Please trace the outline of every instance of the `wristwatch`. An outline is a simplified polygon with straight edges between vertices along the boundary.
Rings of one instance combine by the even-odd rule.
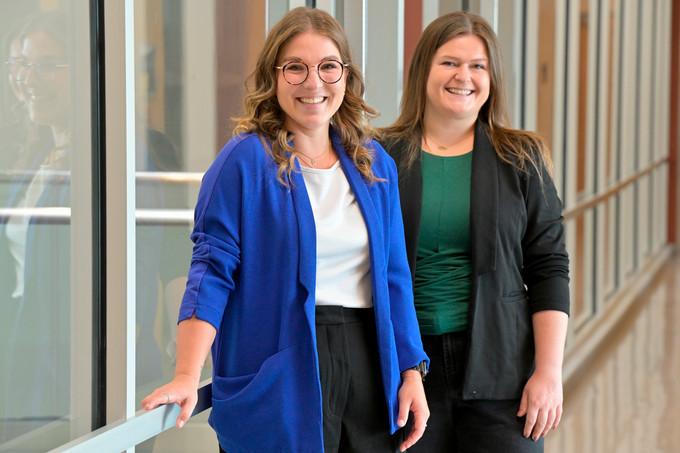
[[[407,369],[412,370],[420,371],[423,381],[428,372],[427,369],[427,365],[426,361],[422,360],[418,365]]]

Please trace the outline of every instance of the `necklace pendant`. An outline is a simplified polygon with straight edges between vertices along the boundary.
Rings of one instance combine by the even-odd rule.
[[[446,151],[447,149],[447,147],[445,146],[437,145],[438,149],[441,151]]]

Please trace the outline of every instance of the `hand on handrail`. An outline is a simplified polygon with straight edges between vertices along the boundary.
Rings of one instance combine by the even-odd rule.
[[[176,426],[181,429],[191,416],[198,401],[198,383],[194,377],[183,375],[177,375],[172,381],[165,385],[158,388],[153,392],[142,400],[141,405],[143,409],[151,410],[163,404],[175,403],[181,407],[181,411],[176,421]]]

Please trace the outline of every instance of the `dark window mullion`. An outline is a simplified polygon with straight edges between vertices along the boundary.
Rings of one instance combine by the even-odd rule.
[[[92,267],[93,271],[92,316],[92,416],[91,421],[93,431],[106,424],[106,240],[106,230],[105,203],[106,199],[105,144],[106,132],[105,107],[104,24],[104,0],[90,0],[90,40],[92,109],[91,114],[92,128],[92,188],[93,194],[92,201],[93,246]]]

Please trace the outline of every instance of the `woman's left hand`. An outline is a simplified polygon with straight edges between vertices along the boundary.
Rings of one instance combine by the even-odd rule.
[[[562,413],[563,395],[561,373],[561,369],[549,370],[541,370],[537,369],[528,381],[523,392],[519,409],[517,416],[521,417],[527,415],[523,433],[526,438],[531,437],[535,441],[542,437],[546,436],[550,429],[555,429],[559,424]]]
[[[422,436],[425,430],[427,420],[429,419],[430,413],[427,403],[420,371],[414,370],[406,370],[401,373],[402,377],[402,384],[398,392],[399,410],[397,425],[404,428],[408,418],[409,412],[413,412],[413,420],[412,428],[406,439],[400,446],[400,451],[402,452],[414,445]]]

